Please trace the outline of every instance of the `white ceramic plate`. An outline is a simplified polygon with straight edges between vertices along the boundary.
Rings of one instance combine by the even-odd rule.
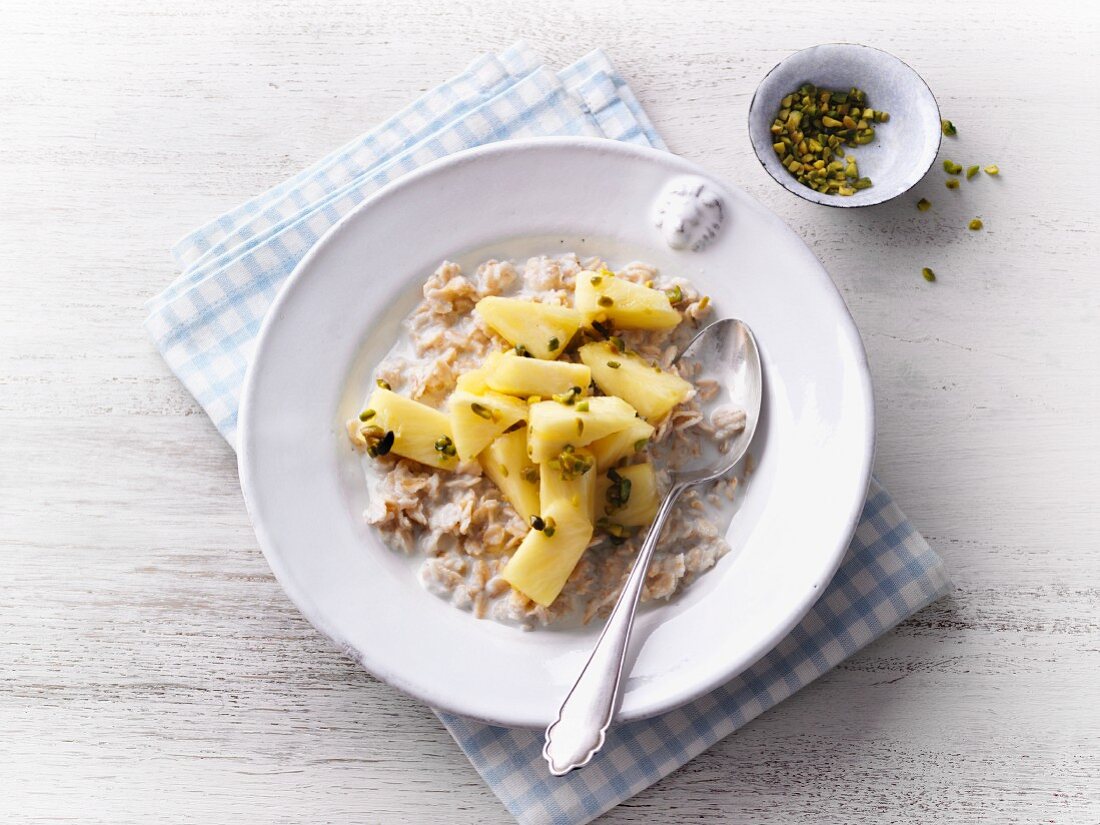
[[[598,628],[526,632],[457,610],[420,587],[409,559],[386,547],[362,518],[367,488],[343,427],[367,394],[371,370],[393,342],[425,279],[444,258],[471,266],[490,256],[513,257],[569,251],[604,255],[614,266],[638,258],[690,279],[713,299],[719,314],[748,321],[758,338],[765,371],[765,408],[751,451],[758,462],[727,535],[733,551],[672,601],[643,610],[634,628],[637,655],[621,701],[620,721],[665,712],[712,689],[744,670],[785,636],[818,598],[843,556],[864,502],[873,454],[873,400],[861,339],[834,286],[812,253],[783,222],[739,190],[711,181],[725,202],[727,222],[714,241],[700,252],[670,250],[650,219],[655,196],[674,176],[707,173],[674,155],[609,141],[570,137],[495,143],[430,165],[388,186],[335,226],[300,264],[267,315],[241,406],[240,471],[246,502],[263,551],[280,582],[307,618],[371,673],[436,708],[501,725],[539,728],[550,722],[597,636]]]

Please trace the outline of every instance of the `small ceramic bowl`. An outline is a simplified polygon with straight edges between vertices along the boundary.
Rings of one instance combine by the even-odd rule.
[[[748,121],[750,137],[758,159],[772,177],[787,190],[809,201],[834,207],[861,207],[885,202],[909,190],[923,177],[935,160],[942,136],[938,104],[930,89],[919,74],[901,60],[886,52],[864,45],[836,43],[819,45],[796,52],[775,66],[763,79],[750,103]],[[801,184],[781,165],[770,130],[783,98],[807,82],[819,87],[844,91],[856,86],[866,92],[868,107],[890,113],[889,122],[877,124],[873,143],[850,149],[858,163],[860,175],[871,178],[873,185],[850,196],[823,194]]]

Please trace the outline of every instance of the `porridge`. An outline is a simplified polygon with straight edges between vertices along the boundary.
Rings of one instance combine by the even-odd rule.
[[[425,283],[422,300],[407,320],[408,339],[398,343],[375,371],[376,388],[347,428],[352,444],[365,455],[371,502],[364,516],[394,549],[423,558],[417,575],[426,588],[476,615],[531,628],[573,618],[585,622],[610,612],[655,513],[674,457],[698,451],[699,438],[712,438],[720,448],[744,428],[744,412],[725,406],[706,416],[701,406],[718,395],[718,384],[673,359],[700,329],[712,307],[685,279],[660,277],[653,267],[634,262],[613,273],[601,260],[563,256],[530,258],[522,268],[509,261],[487,261],[469,275],[445,261]],[[737,479],[730,477],[686,492],[671,513],[650,567],[641,600],[667,599],[728,552],[718,520],[736,493]]]

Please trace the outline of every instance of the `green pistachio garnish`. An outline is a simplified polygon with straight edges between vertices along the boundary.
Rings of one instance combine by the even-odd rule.
[[[984,167],[985,173],[992,176],[995,176],[999,174],[999,166],[991,164]]]
[[[617,369],[621,367],[621,363],[617,361],[608,361],[607,364],[608,368]]]
[[[983,229],[983,222],[979,219],[975,218],[970,221],[968,225],[968,228],[973,231],[977,231]]]
[[[540,516],[533,514],[530,518],[530,525],[534,530],[542,532],[546,526],[545,521]]]
[[[577,411],[582,412],[588,412],[590,408],[588,400],[586,400],[576,402],[575,407]]]
[[[613,522],[607,517],[601,517],[596,521],[596,526],[608,534],[613,544],[622,544],[629,536],[629,529],[621,524]]]
[[[581,388],[574,386],[568,392],[560,394],[555,394],[552,396],[552,400],[568,406],[573,406],[582,392]]]
[[[929,282],[933,282],[937,279],[932,269],[926,267],[921,270],[924,279]]]
[[[539,472],[537,468],[533,466],[525,466],[521,474],[524,481],[534,483],[539,481]]]
[[[470,406],[472,412],[476,415],[486,420],[493,420],[493,411],[487,407],[474,401]]]
[[[389,453],[395,441],[395,435],[393,431],[388,431],[379,438],[376,436],[372,437],[368,437],[368,455],[373,458],[383,456]],[[368,429],[381,431],[381,428],[373,427]]]
[[[966,177],[968,180],[972,178],[977,175],[980,169],[979,165],[973,165],[966,168]]]
[[[683,294],[681,286],[677,285],[665,291],[671,304],[675,305],[683,301]]]
[[[372,409],[368,408],[360,412],[358,417],[361,422],[365,422],[368,421],[376,415],[376,411]]]
[[[926,211],[931,208],[932,205],[930,201],[922,197],[917,203],[918,210],[922,212]]]
[[[941,130],[943,135],[946,136],[953,137],[957,135],[957,130],[953,123],[949,120],[943,119],[941,122]]]
[[[956,189],[960,186],[958,178],[951,178],[945,181],[945,186],[949,189]]]
[[[600,297],[597,301],[598,305],[602,307],[608,307],[612,306],[614,302],[612,298],[605,295]]]
[[[609,515],[625,507],[629,501],[631,492],[631,483],[629,479],[621,475],[614,469],[610,469],[607,474],[610,482],[605,495],[607,502],[603,511]]]
[[[783,166],[803,185],[825,194],[849,196],[872,185],[870,179],[860,177],[857,165],[849,158],[846,164],[836,159],[845,157],[844,145],[849,147],[870,144],[875,139],[875,124],[889,121],[889,114],[866,106],[866,94],[858,89],[838,92],[806,84],[783,98],[770,130],[773,137],[773,148]]]
[[[392,390],[390,383],[380,378],[376,380],[376,385],[380,388],[387,390]]]
[[[558,455],[548,463],[554,469],[559,470],[563,479],[569,480],[585,474],[593,468],[593,460],[582,455],[578,455],[572,445],[566,445]]]
[[[554,351],[558,349],[560,345],[559,339],[556,337],[552,337],[548,343],[548,351]]]
[[[451,438],[445,435],[434,441],[434,449],[440,453],[440,460],[445,460],[449,457],[456,455],[456,449]],[[507,475],[507,468],[502,466],[505,475]]]
[[[952,175],[957,175],[964,170],[962,166],[949,159],[945,159],[943,162],[943,168],[946,173]]]

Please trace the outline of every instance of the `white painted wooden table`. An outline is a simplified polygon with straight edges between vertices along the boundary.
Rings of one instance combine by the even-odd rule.
[[[879,403],[878,474],[953,570],[958,592],[607,817],[608,822],[1100,821],[1100,423],[1100,293],[1095,215],[1099,12],[1093,3],[834,2],[813,13],[762,2],[417,3],[270,2],[243,8],[212,0],[169,3],[7,0],[0,9],[0,819],[6,822],[507,822],[507,816],[430,712],[358,670],[317,635],[285,598],[259,554],[241,501],[232,454],[141,332],[142,302],[174,277],[166,248],[187,229],[277,181],[390,113],[482,52],[525,36],[559,66],[595,44],[606,47],[673,148],[742,186],[786,218],[815,247],[855,314],[870,353]],[[801,202],[772,184],[752,158],[743,122],[755,83],[781,56],[806,45],[840,38],[891,50],[922,71],[961,133],[945,153],[962,164],[998,162],[1004,174],[947,191],[935,170],[913,196],[875,210],[833,211]],[[934,211],[917,214],[914,199],[931,198]],[[986,221],[980,234],[964,229],[973,215]],[[940,276],[931,286],[919,274],[927,264]]]

